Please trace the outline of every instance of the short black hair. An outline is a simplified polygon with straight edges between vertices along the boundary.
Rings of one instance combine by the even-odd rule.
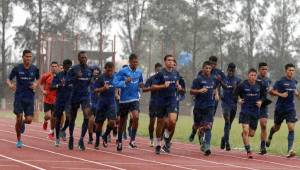
[[[218,59],[216,56],[210,56],[209,59],[209,61],[213,63],[217,63]]]
[[[25,56],[25,54],[30,53],[32,53],[30,50],[27,49],[23,50],[22,55],[23,56]]]
[[[72,65],[72,61],[69,59],[65,59],[63,62],[63,66],[68,65]]]
[[[78,54],[78,58],[79,58],[81,54],[86,54],[86,51],[80,51]]]
[[[58,62],[56,61],[52,61],[50,65],[55,64],[59,65],[58,64]]]
[[[131,55],[130,53],[129,60],[132,61],[130,60],[138,59],[138,56],[136,54],[132,53]]]
[[[112,62],[107,62],[104,67],[105,69],[110,68],[114,68],[114,63]]]
[[[231,69],[232,70],[236,69],[236,65],[235,64],[231,62],[231,63],[228,64],[228,69]]]
[[[211,66],[211,62],[209,61],[205,61],[202,66],[202,68],[203,68],[208,65]]]
[[[264,62],[260,62],[258,66],[258,68],[264,67],[269,65],[268,64]]]
[[[163,67],[162,66],[160,63],[156,63],[155,65],[155,69],[159,67]]]
[[[253,68],[251,68],[248,70],[248,74],[253,73],[251,72],[257,73],[257,70]]]
[[[292,67],[295,68],[295,65],[291,63],[289,63],[285,65],[285,70],[287,70],[287,69]]]
[[[174,56],[170,54],[166,54],[168,55],[165,55],[164,60],[165,62],[169,57],[173,57],[174,59]]]

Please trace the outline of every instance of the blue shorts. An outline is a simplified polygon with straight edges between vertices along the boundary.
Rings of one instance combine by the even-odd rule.
[[[13,104],[14,108],[13,111],[16,115],[23,114],[23,112],[25,116],[33,116],[34,110],[34,100],[22,99],[15,99],[14,102],[14,106]]]
[[[97,107],[97,112],[95,116],[95,122],[98,123],[102,121],[105,121],[107,119],[111,120],[115,120],[117,117],[116,109],[116,105],[115,103],[111,103],[99,102],[98,109]]]
[[[226,103],[222,102],[221,105],[222,107],[223,117],[229,120],[233,121],[236,115],[237,110],[237,106],[235,105],[232,106]]]
[[[87,108],[91,108],[90,101],[91,100],[85,99],[87,100],[82,100],[76,103],[71,103],[71,108],[70,106],[71,110],[72,115],[73,114],[77,114],[77,112],[80,106],[81,106],[82,110],[85,110]]]
[[[275,110],[274,119],[274,123],[278,125],[280,125],[285,119],[286,121],[286,123],[293,123],[297,122],[298,119],[297,118],[296,111],[294,110],[289,111],[285,111]]]
[[[124,103],[119,103],[119,109],[120,115],[121,117],[125,117],[126,115],[126,118],[128,114],[133,111],[139,111],[139,101],[132,101],[134,102]]]
[[[252,130],[256,130],[258,125],[259,115],[253,114],[246,114],[241,112],[239,118],[239,123],[242,124],[248,124],[249,126]]]
[[[194,122],[194,126],[199,127],[197,128],[201,127],[206,126],[211,126],[214,120],[214,114],[215,108],[213,107],[209,107],[205,108],[194,108],[193,110]]]
[[[262,118],[266,118],[267,119],[269,115],[268,111],[268,107],[266,106],[261,108],[260,109],[260,113],[259,118],[261,119]]]

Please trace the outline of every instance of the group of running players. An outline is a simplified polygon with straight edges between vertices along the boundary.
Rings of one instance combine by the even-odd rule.
[[[108,147],[111,133],[117,138],[116,143],[117,151],[122,151],[123,138],[127,138],[126,130],[128,115],[130,119],[128,129],[128,134],[130,138],[129,147],[136,148],[136,136],[139,120],[139,110],[140,91],[151,92],[149,107],[149,128],[150,146],[155,147],[155,153],[159,155],[161,151],[169,153],[171,148],[171,142],[178,118],[180,101],[184,100],[186,91],[185,83],[183,78],[176,69],[176,61],[174,56],[168,54],[164,58],[164,67],[159,63],[155,63],[155,74],[148,78],[144,85],[142,70],[138,68],[139,60],[137,55],[133,54],[129,55],[129,63],[116,72],[114,63],[106,62],[102,72],[97,66],[92,68],[87,65],[87,56],[85,51],[78,52],[78,64],[72,66],[72,61],[68,59],[63,61],[62,68],[57,62],[53,61],[50,66],[50,71],[40,77],[38,68],[32,64],[32,54],[30,50],[24,50],[22,56],[23,62],[13,68],[7,81],[8,86],[15,92],[13,110],[16,116],[15,128],[17,136],[16,148],[21,148],[23,144],[20,136],[25,130],[25,124],[31,124],[34,111],[35,92],[38,88],[43,95],[44,109],[45,114],[44,118],[43,129],[47,130],[49,120],[50,126],[49,138],[55,141],[55,146],[59,146],[61,139],[66,141],[66,129],[69,128],[68,148],[73,151],[74,141],[74,128],[78,110],[81,106],[83,114],[83,121],[78,146],[79,150],[85,150],[84,137],[88,131],[89,136],[88,144],[93,144],[93,134],[95,133],[94,149],[99,149],[101,138],[103,147]],[[261,144],[259,154],[263,155],[267,153],[266,147],[270,146],[273,135],[279,130],[282,123],[286,119],[288,130],[288,158],[297,155],[293,149],[294,137],[294,127],[297,120],[294,95],[300,99],[300,95],[296,87],[298,82],[294,79],[295,71],[295,66],[291,64],[285,64],[285,75],[271,86],[272,82],[268,77],[268,64],[263,62],[259,63],[258,70],[251,68],[248,72],[247,79],[243,81],[235,75],[236,67],[235,63],[229,63],[226,76],[217,66],[217,57],[213,56],[203,63],[202,67],[193,81],[191,86],[190,93],[193,97],[193,116],[194,122],[189,140],[192,142],[197,133],[203,154],[207,156],[211,154],[211,140],[214,117],[220,100],[225,123],[224,128],[224,134],[221,140],[220,149],[231,150],[229,139],[231,126],[237,111],[237,104],[241,105],[239,121],[242,127],[241,135],[248,158],[253,158],[250,146],[249,137],[253,137],[259,122],[261,129]],[[278,97],[275,107],[274,124],[267,136],[268,105],[273,102],[268,98],[268,94]],[[103,124],[107,120],[105,131],[103,131]],[[154,130],[156,134],[156,140],[154,140]],[[15,77],[16,83],[12,82]]]

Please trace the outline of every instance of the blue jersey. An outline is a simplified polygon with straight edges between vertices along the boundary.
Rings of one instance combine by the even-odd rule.
[[[9,76],[9,80],[14,80],[12,79],[16,78],[16,86],[15,99],[23,99],[34,100],[34,90],[30,88],[33,84],[35,80],[38,80],[40,76],[39,74],[39,70],[36,66],[32,65],[27,69],[26,70],[23,64],[19,64],[13,68]]]
[[[67,72],[65,71],[63,71],[59,73],[54,75],[51,85],[52,87],[56,87],[57,88],[57,92],[56,103],[58,103],[68,101],[70,100],[70,97],[72,89],[72,84],[66,84]]]
[[[114,88],[113,83],[114,75],[111,77],[108,76],[104,74],[99,77],[99,78],[95,83],[95,88],[100,88],[104,87],[105,84],[107,84],[109,85],[109,89],[100,93],[98,98],[99,100],[99,102],[108,103],[115,103],[115,86]]]
[[[241,79],[235,76],[226,76],[222,81],[222,92],[221,97],[222,103],[224,103],[229,106],[234,107],[236,107],[237,103],[237,98],[234,94],[234,91],[241,82]]]
[[[260,110],[258,106],[256,104],[258,103],[256,102],[263,99],[264,93],[263,87],[261,83],[257,81],[256,82],[254,85],[249,84],[248,80],[245,80],[237,87],[236,92],[244,101],[244,102],[241,107],[241,113],[246,114],[251,114],[258,115]]]
[[[216,88],[216,82],[214,78],[215,77],[210,76],[208,77],[201,74],[199,75],[198,75],[196,79],[193,80],[192,87],[190,88],[194,89],[198,89],[197,90],[204,88],[206,88],[209,90],[205,93],[198,93],[196,96],[195,94],[194,103],[195,103],[194,108],[201,109],[202,109],[215,106],[215,102],[214,91]]]
[[[73,84],[72,95],[71,99],[71,103],[75,103],[80,102],[83,100],[89,100],[90,98],[90,85],[92,77],[92,70],[86,65],[81,65],[79,64],[72,67],[71,68],[68,72],[67,77],[67,82]]]
[[[91,101],[92,107],[95,107],[97,105],[98,101],[98,97],[97,93],[94,92],[95,89],[97,85],[96,84],[98,83],[96,83],[99,79],[99,77],[93,77],[91,83],[90,89]]]
[[[158,97],[158,91],[151,91],[151,95],[149,105],[151,106],[155,106],[157,105]],[[148,78],[145,84],[145,87],[148,88],[152,86],[153,85],[156,74]]]
[[[163,105],[166,103],[173,102],[177,103],[177,93],[176,82],[179,81],[180,77],[179,73],[176,70],[168,71],[164,68],[155,76],[153,84],[160,85],[165,84],[166,81],[170,82],[170,83],[169,87],[158,90],[158,101],[157,101],[159,105]]]
[[[285,111],[291,111],[295,110],[295,106],[294,95],[296,90],[297,82],[295,79],[290,80],[285,77],[283,77],[278,81],[276,81],[273,87],[274,90],[276,90],[281,93],[288,92],[288,96],[286,98],[280,97],[278,95],[278,98],[276,104],[276,110]]]
[[[267,77],[262,77],[258,75],[257,77],[257,81],[260,82],[262,83],[260,84],[262,84],[265,96],[262,97],[267,98],[267,95],[270,87],[272,83],[272,81]]]
[[[136,70],[132,70],[128,65],[128,67],[122,68],[114,77],[113,82],[113,86],[120,89],[121,93],[120,96],[120,103],[127,103],[135,101],[139,101],[140,97],[140,83],[141,85],[143,83],[143,79],[142,70],[138,68]],[[124,83],[129,76],[131,79],[131,81],[127,83]]]
[[[223,71],[217,68],[214,68],[213,70],[212,68],[211,75],[216,81],[217,85],[221,84],[220,83],[220,80],[217,78],[220,77],[222,81],[223,80],[226,78],[226,77]]]

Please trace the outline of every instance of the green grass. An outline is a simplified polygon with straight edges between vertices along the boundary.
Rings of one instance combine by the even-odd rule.
[[[288,131],[286,125],[282,123],[282,127],[279,132],[274,135],[271,146],[269,149],[269,152],[275,154],[286,154],[287,150],[287,135]],[[174,140],[184,142],[188,142],[188,138],[190,134],[193,121],[192,122],[192,117],[186,116],[180,116],[176,126],[176,130],[174,136]],[[231,148],[243,148],[243,144],[241,136],[241,127],[238,122],[236,118],[232,126],[230,137]],[[223,135],[223,130],[224,122],[223,118],[216,117],[214,123],[212,134],[212,145],[218,147],[219,147],[221,138]],[[139,124],[138,135],[148,137],[148,127],[149,117],[145,114],[141,114],[140,117]],[[251,145],[252,149],[258,151],[260,146],[260,127],[258,127],[255,137],[251,138]],[[296,131],[295,136],[295,149],[297,152],[300,148],[297,144],[300,140],[300,136],[297,135],[297,128],[299,124],[297,122],[295,130]],[[14,113],[0,112],[0,117],[14,118]],[[80,128],[82,121],[82,114],[79,113],[76,121],[76,125]],[[269,120],[268,127],[268,131],[273,124],[273,120]],[[40,113],[40,121],[42,121],[43,113]],[[198,143],[197,136],[195,138],[194,144]]]

